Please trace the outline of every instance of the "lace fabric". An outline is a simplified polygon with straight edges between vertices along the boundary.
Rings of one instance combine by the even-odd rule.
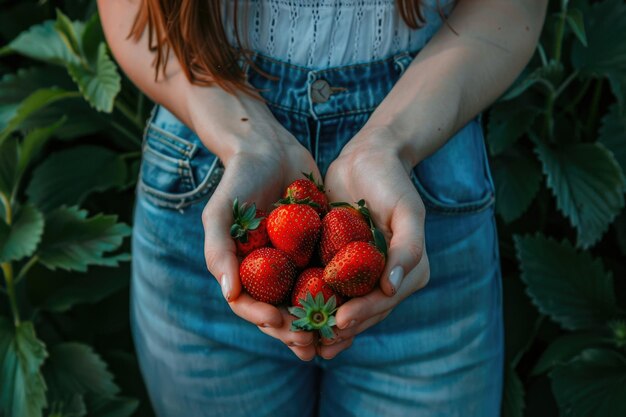
[[[425,0],[423,7],[425,23],[420,29],[412,29],[405,24],[397,10],[395,0],[239,0],[238,20],[239,34],[244,46],[273,58],[314,69],[319,69],[378,60],[403,51],[415,51],[421,49],[443,23],[437,7],[438,2],[445,15],[451,11],[452,0]],[[231,44],[236,45],[233,20],[234,0],[226,0],[224,13],[227,35]]]

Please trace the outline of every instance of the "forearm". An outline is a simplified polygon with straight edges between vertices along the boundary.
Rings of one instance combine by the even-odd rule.
[[[458,36],[444,25],[427,45],[416,57],[389,94],[374,112],[362,130],[364,137],[377,137],[366,133],[383,129],[390,133],[394,140],[393,145],[407,166],[413,166],[440,147],[458,130],[501,95],[514,80],[528,62],[535,48],[543,23],[547,0],[506,1],[502,0],[460,0],[449,18],[449,24],[458,32]]]
[[[118,63],[134,84],[154,101],[162,105],[177,116],[180,120],[196,132],[205,145],[224,161],[246,147],[246,139],[252,137],[253,125],[255,131],[265,132],[268,139],[281,140],[281,137],[271,137],[276,121],[265,104],[242,93],[234,95],[230,94],[218,86],[203,86],[193,85],[187,78],[173,52],[169,56],[165,74],[161,74],[155,80],[154,53],[149,50],[147,29],[138,41],[128,37],[141,1],[137,0],[98,0],[98,6],[103,28],[109,45]]]

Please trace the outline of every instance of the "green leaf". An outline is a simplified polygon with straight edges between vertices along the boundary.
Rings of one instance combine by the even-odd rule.
[[[615,217],[624,206],[624,192],[626,181],[622,172],[612,153],[599,143],[581,143],[553,149],[541,144],[537,146],[536,151],[543,165],[543,170],[546,175],[548,184],[556,198],[557,206],[570,221],[578,233],[577,246],[587,248],[596,243],[602,236]]]
[[[83,65],[73,64],[68,65],[68,71],[78,86],[85,99],[97,110],[108,113],[112,112],[115,98],[121,89],[121,78],[114,63],[109,57],[105,43],[101,43],[98,49],[97,59],[95,68],[85,68]]]
[[[556,91],[555,85],[559,84],[563,77],[564,69],[562,63],[552,60],[545,66],[543,66],[536,69],[527,76],[523,74],[518,79],[501,98],[502,101],[510,100],[519,96],[531,87],[539,84],[550,91]]]
[[[15,326],[4,317],[0,317],[0,378],[2,385],[0,392],[0,413],[6,416],[33,417],[42,417],[42,409],[47,406],[46,397],[46,384],[40,372],[41,366],[47,356],[45,345],[36,337],[34,327],[31,322],[23,322]]]
[[[574,67],[588,74],[605,75],[610,71],[616,71],[624,75],[626,71],[626,4],[621,0],[606,0],[601,2],[594,2],[584,16],[588,47],[580,43],[574,43],[572,51],[572,63]]]
[[[83,395],[75,394],[63,401],[57,400],[50,401],[50,404],[48,417],[82,417],[87,415],[87,411]]]
[[[46,215],[46,226],[38,254],[41,263],[50,269],[60,268],[67,270],[86,271],[88,265],[99,265],[112,266],[117,265],[117,258],[105,257],[105,253],[113,251],[119,248],[124,238],[130,234],[130,228],[122,223],[117,223],[117,216],[99,214],[87,219],[87,212],[76,207],[61,207]]]
[[[520,108],[520,103],[511,101],[504,101],[496,104],[490,109],[487,130],[487,140],[491,154],[496,155],[502,152],[508,148],[529,130],[538,114],[538,112],[535,108],[525,106]]]
[[[602,125],[599,131],[599,136],[598,140],[612,152],[615,159],[619,164],[623,172],[626,172],[626,114],[622,114],[616,103],[610,106],[608,113],[602,118]]]
[[[567,21],[570,28],[579,40],[583,46],[588,47],[584,23],[583,16],[582,12],[578,9],[574,8],[570,8],[567,12]]]
[[[50,88],[48,89],[40,89],[32,93],[24,100],[20,103],[11,119],[7,123],[3,130],[0,133],[0,146],[9,135],[19,127],[21,123],[31,115],[44,107],[49,105],[59,100],[76,96],[75,92],[54,88]]]
[[[85,26],[81,41],[84,55],[90,64],[90,65],[95,66],[97,65],[98,53],[99,45],[105,41],[98,13],[94,13],[88,21]]]
[[[543,353],[531,372],[536,375],[546,372],[558,365],[563,364],[567,362],[587,348],[596,347],[606,343],[605,338],[595,333],[575,333],[564,335],[553,341]]]
[[[64,66],[70,64],[79,64],[79,59],[68,46],[55,28],[56,22],[52,20],[48,20],[38,25],[33,26],[26,31],[22,33],[8,45],[10,49],[20,54],[33,59]],[[73,25],[76,33],[82,36],[83,28],[83,24],[79,22],[74,22]]]
[[[70,342],[54,345],[49,350],[49,357],[42,370],[48,385],[50,399],[68,400],[75,394],[93,394],[106,397],[113,397],[119,393],[119,389],[114,382],[114,377],[109,371],[107,365],[102,359],[90,346],[79,343]]]
[[[549,316],[567,330],[587,329],[601,326],[616,314],[616,302],[613,287],[612,273],[605,271],[600,260],[594,258],[587,252],[577,252],[567,240],[560,243],[538,234],[539,235],[526,237],[516,236],[514,238],[518,258],[522,272],[521,278],[527,285],[527,292],[540,312]]]
[[[90,145],[84,145],[61,151],[53,154],[34,170],[32,179],[26,191],[29,199],[44,211],[49,211],[64,204],[69,205],[80,204],[91,193],[123,186],[126,179],[126,165],[121,157],[115,152],[107,148]]]
[[[542,178],[541,169],[534,159],[524,153],[511,150],[498,156],[493,159],[493,174],[496,191],[496,211],[501,215],[505,222],[509,223],[521,216],[528,208],[535,197],[540,187]]]
[[[140,404],[136,399],[132,398],[118,397],[114,398],[90,398],[88,401],[88,407],[90,411],[90,417],[129,417],[133,415]]]
[[[18,179],[18,162],[20,150],[18,141],[14,138],[9,138],[9,139],[0,144],[0,193],[4,195],[7,199],[11,198]]]
[[[621,417],[626,416],[626,359],[622,354],[606,349],[587,349],[573,361],[558,367],[550,374],[554,393],[562,415],[574,417]]]
[[[23,68],[12,74],[8,74],[0,79],[0,130],[4,130],[6,126],[15,115],[22,101],[30,95],[35,90],[54,87],[68,91],[76,89],[76,85],[64,68],[53,66]],[[54,102],[32,114],[26,119],[21,122],[18,128],[25,131],[50,125],[55,123],[64,116],[68,117],[66,123],[57,130],[57,135],[62,138],[70,138],[87,135],[109,127],[108,122],[98,112],[93,109],[83,100],[67,100],[60,102]],[[77,97],[79,92],[74,92],[74,93]]]
[[[618,71],[608,71],[606,75],[610,83],[610,85],[614,95],[616,98],[622,115],[626,115],[626,72],[619,73]]]
[[[39,153],[45,144],[65,122],[67,118],[63,117],[55,123],[49,126],[31,130],[24,138],[22,142],[18,165],[18,175],[22,175],[30,163]]]
[[[502,409],[502,417],[523,417],[523,411],[525,406],[524,399],[524,388],[522,383],[514,368],[509,364],[505,366],[504,387]]]
[[[42,214],[32,205],[23,205],[17,212],[12,225],[8,225],[0,218],[0,263],[15,261],[19,260],[34,253],[41,239],[44,228],[44,219]]]
[[[123,289],[128,287],[129,283],[130,272],[126,269],[120,268],[108,268],[96,267],[90,269],[86,276],[80,276],[80,279],[69,280],[57,289],[49,293],[45,298],[43,308],[49,311],[58,312],[65,312],[69,310],[74,306],[78,304],[88,303],[92,304],[100,301]],[[75,277],[76,273],[66,273],[69,279]]]
[[[69,18],[64,14],[57,7],[56,12],[56,19],[54,27],[57,32],[66,45],[74,55],[81,56],[81,47],[76,30]]]

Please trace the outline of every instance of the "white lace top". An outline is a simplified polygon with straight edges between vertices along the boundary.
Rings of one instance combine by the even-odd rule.
[[[413,51],[421,49],[443,23],[437,8],[437,2],[446,16],[452,9],[452,0],[424,0],[423,12],[426,22],[422,28],[415,30],[408,27],[402,19],[397,9],[395,0],[238,0],[238,17],[240,37],[244,45],[262,54],[294,64],[316,69],[366,62],[387,57],[401,51]],[[225,10],[225,24],[230,43],[236,45],[233,21],[234,0],[227,0]],[[247,6],[247,17],[244,11]]]

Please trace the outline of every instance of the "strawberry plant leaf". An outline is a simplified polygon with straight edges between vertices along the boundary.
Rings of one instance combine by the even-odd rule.
[[[514,237],[515,245],[522,272],[521,277],[527,286],[527,293],[540,312],[549,316],[567,330],[588,329],[604,325],[607,320],[615,316],[617,311],[612,274],[604,270],[601,261],[592,257],[588,252],[579,252],[567,241],[560,242],[539,235],[522,237],[518,235]]]
[[[96,66],[97,62],[99,45],[105,40],[98,13],[94,13],[85,25],[81,40],[82,48],[85,57],[91,66]]]
[[[10,50],[33,59],[62,66],[70,64],[79,64],[79,57],[73,53],[56,29],[56,22],[53,20],[48,20],[41,24],[35,25],[23,32],[8,45]],[[80,22],[71,22],[75,32],[82,35],[84,25]]]
[[[34,92],[22,101],[4,127],[0,132],[0,145],[5,141],[8,136],[20,126],[22,122],[28,118],[32,114],[56,101],[76,96],[75,92],[63,90],[58,88],[51,88],[47,89],[40,89]]]
[[[64,116],[53,124],[49,126],[40,128],[36,128],[30,131],[24,138],[21,145],[21,150],[18,162],[18,176],[23,175],[30,162],[37,156],[46,143],[57,131],[65,122],[68,119]]]
[[[496,192],[496,211],[508,224],[518,218],[526,211],[535,197],[540,187],[542,178],[541,168],[534,159],[523,153],[511,150],[493,158],[492,171]]]
[[[82,395],[91,394],[108,397],[116,396],[120,391],[107,365],[97,353],[89,346],[81,343],[69,342],[58,344],[49,348],[49,357],[41,370],[48,385],[48,397],[50,401],[71,399],[73,395],[78,394]]]
[[[92,107],[101,112],[112,113],[115,98],[121,89],[121,78],[118,72],[115,64],[108,55],[106,44],[103,41],[99,46],[97,56],[96,65],[91,69],[79,64],[69,64],[67,68],[72,78],[77,84],[80,91]]]
[[[0,193],[4,195],[7,200],[9,200],[13,193],[18,177],[18,161],[20,152],[18,140],[14,138],[9,138],[0,145]]]
[[[28,256],[32,255],[35,251],[41,239],[44,228],[44,217],[33,205],[23,205],[17,212],[14,220],[11,225],[6,224],[4,220],[0,218],[0,263],[16,261]]]
[[[563,77],[564,70],[562,62],[552,60],[545,66],[539,67],[527,75],[523,71],[518,79],[501,98],[502,101],[511,100],[519,96],[531,87],[539,84],[550,91],[554,91],[556,90],[555,86],[559,84]]]
[[[22,101],[30,95],[35,90],[54,87],[68,91],[76,89],[75,84],[64,68],[53,66],[45,66],[19,69],[16,73],[6,75],[0,79],[0,130],[4,130],[6,126],[15,115]],[[20,130],[27,131],[56,123],[59,119],[67,115],[69,119],[57,130],[57,135],[62,138],[71,138],[96,132],[106,127],[106,120],[102,118],[98,112],[93,109],[83,100],[66,100],[59,102],[53,102],[48,105],[29,115],[27,119],[22,120],[16,128]]]
[[[528,106],[524,106],[520,108],[520,104],[516,101],[504,101],[496,104],[490,109],[487,130],[487,140],[490,152],[493,156],[499,154],[508,148],[529,130],[538,114],[538,112],[535,108]]]
[[[536,152],[543,165],[543,170],[547,178],[547,183],[556,198],[557,206],[569,220],[572,226],[576,228],[578,237],[577,246],[583,248],[588,248],[596,243],[602,236],[616,216],[624,206],[624,192],[626,185],[626,181],[620,167],[611,152],[599,143],[581,143],[554,149],[542,144],[537,144]]]
[[[139,401],[133,398],[119,397],[109,398],[111,397],[99,397],[93,396],[86,399],[87,406],[90,412],[90,417],[131,417],[135,412],[139,405]]]
[[[604,75],[612,71],[618,71],[621,75],[626,75],[626,4],[621,0],[606,0],[601,2],[594,2],[584,16],[584,23],[588,43],[588,47],[580,43],[574,43],[572,51],[572,65],[587,74]]]
[[[15,326],[4,317],[0,317],[0,379],[2,383],[2,390],[0,390],[0,414],[8,416],[33,417],[41,417],[43,408],[47,406],[46,395],[46,385],[40,369],[47,356],[45,345],[36,336],[33,324],[29,322],[23,322]]]
[[[626,413],[626,362],[626,358],[618,352],[606,349],[587,349],[572,361],[553,370],[550,375],[554,394],[562,414],[574,417],[623,417]]]
[[[566,363],[586,349],[593,347],[598,347],[606,343],[606,339],[595,333],[574,333],[561,336],[552,342],[543,353],[535,365],[532,371],[533,376],[546,372],[559,365]]]
[[[626,173],[626,114],[622,114],[617,104],[613,104],[609,109],[608,113],[603,117],[598,140],[612,152],[616,160],[619,164],[623,172]]]
[[[125,224],[117,222],[117,216],[99,214],[88,218],[86,210],[81,210],[76,207],[60,207],[46,215],[46,226],[38,254],[41,263],[50,269],[60,268],[67,270],[86,271],[89,265],[99,265],[112,266],[118,263],[116,258],[107,258],[105,254],[118,249],[122,243],[123,239],[130,234],[130,228]]]
[[[123,186],[126,178],[126,165],[118,153],[104,147],[89,145],[84,145],[61,151],[53,154],[34,170],[32,179],[26,191],[29,199],[44,211],[49,211],[64,204],[69,205],[80,204],[90,193]]]
[[[509,364],[505,366],[504,385],[502,408],[502,417],[523,417],[523,413],[525,406],[524,396],[525,396],[523,384],[522,383],[514,368]]]
[[[583,46],[587,47],[588,45],[586,36],[584,23],[583,16],[582,12],[578,9],[574,8],[569,8],[567,12],[567,22],[570,28],[575,35]]]
[[[515,367],[528,348],[535,335],[538,325],[539,314],[528,296],[525,292],[525,284],[516,276],[504,276],[502,280],[504,318],[505,338],[505,346],[506,362],[511,364]]]
[[[81,56],[81,47],[76,29],[69,18],[64,14],[57,7],[56,12],[56,19],[54,27],[58,34],[72,53],[77,56]]]

